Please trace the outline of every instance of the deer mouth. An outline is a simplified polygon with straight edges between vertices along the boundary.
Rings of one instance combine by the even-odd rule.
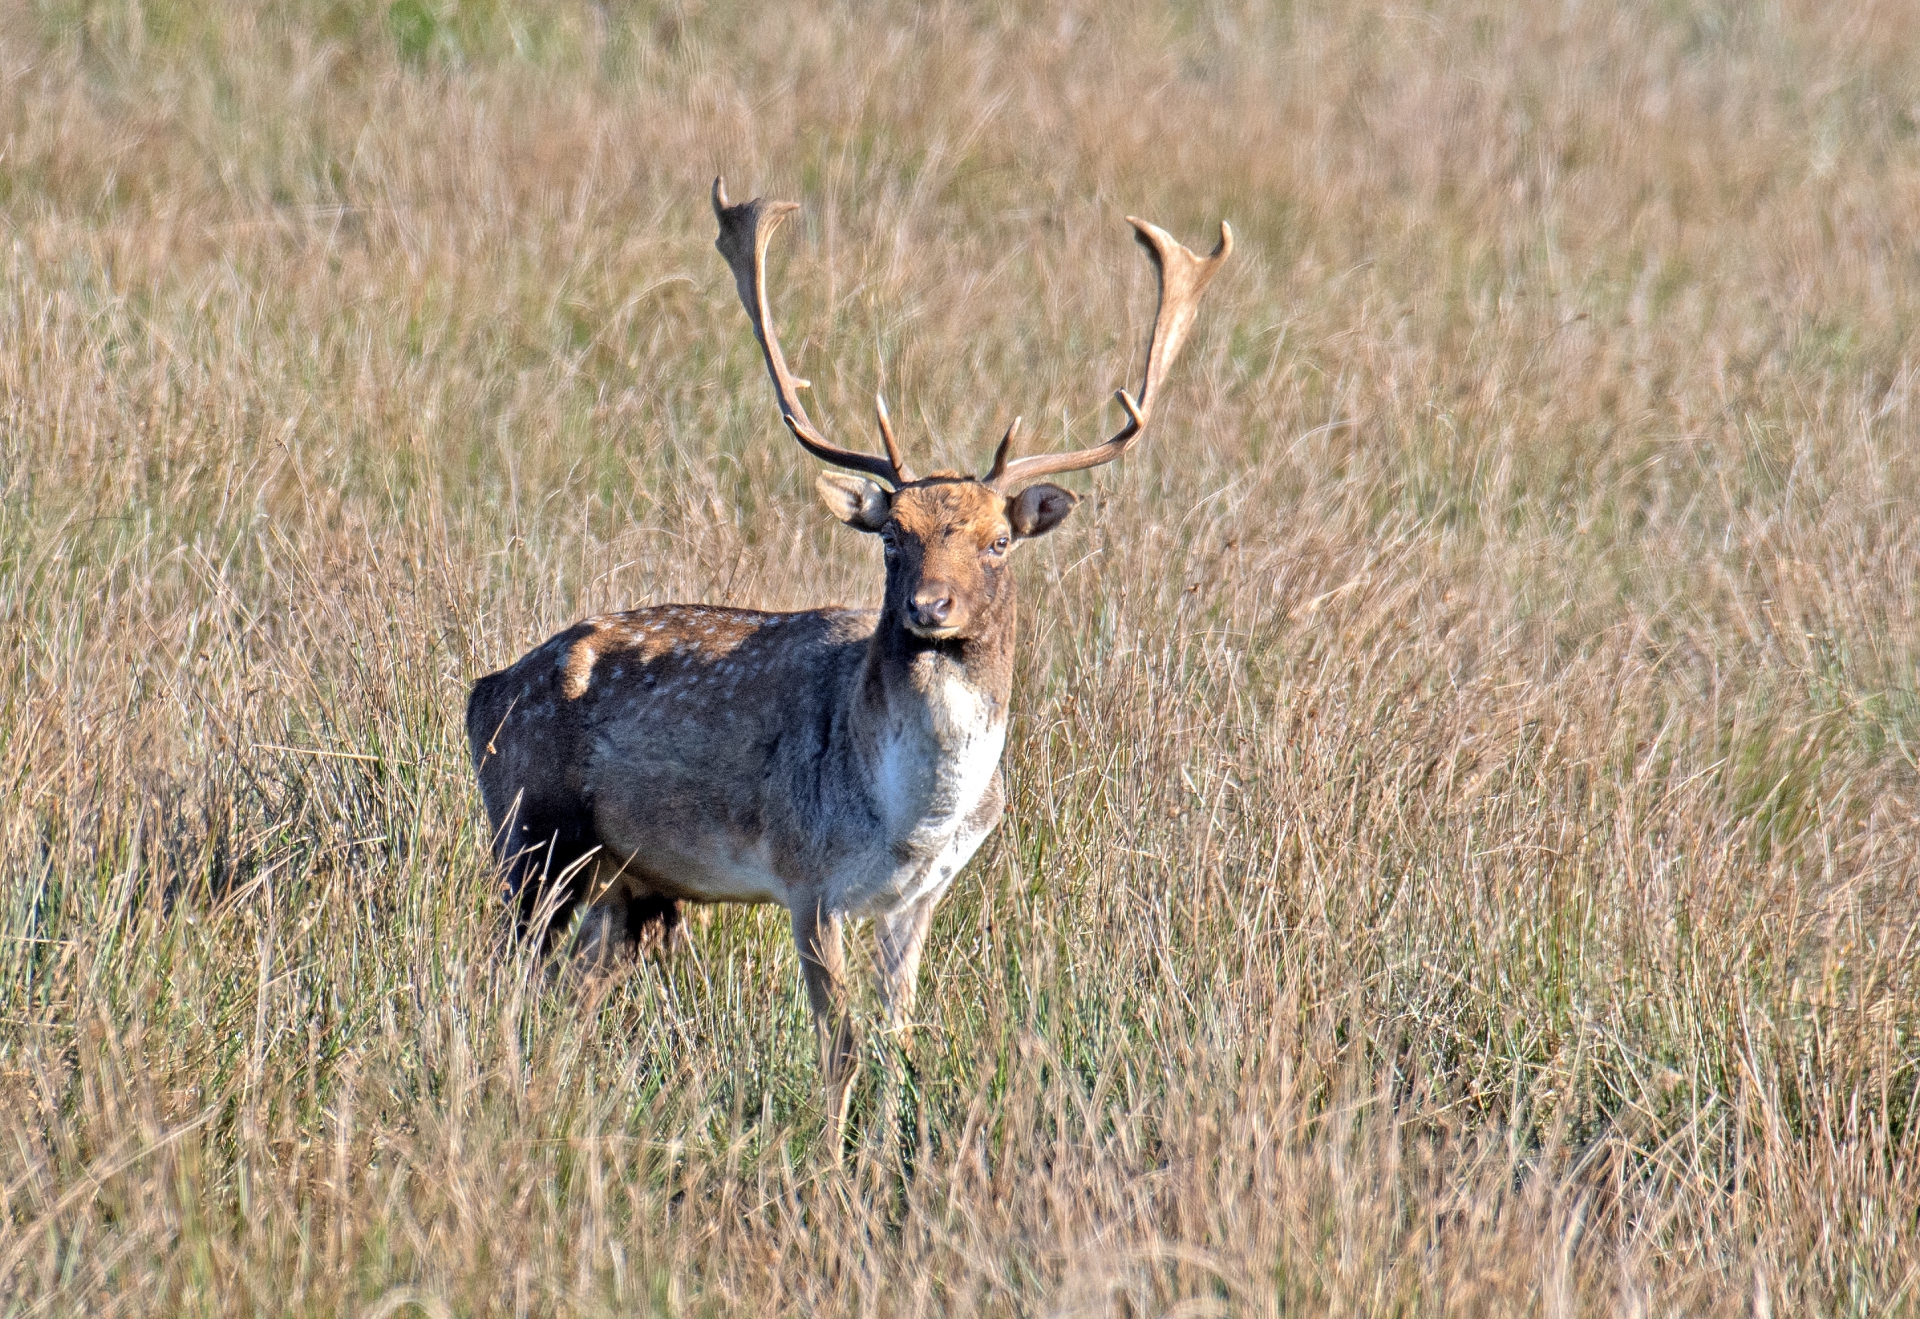
[[[908,632],[919,638],[929,640],[949,640],[958,637],[961,632],[960,627],[952,625],[923,625],[910,621],[905,621],[904,626]]]

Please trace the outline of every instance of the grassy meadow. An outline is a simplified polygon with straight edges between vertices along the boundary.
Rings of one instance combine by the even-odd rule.
[[[296,1315],[1877,1316],[1920,1313],[1920,17],[1898,3],[1389,4],[1355,0],[772,6],[721,0],[302,0],[297,4],[12,0],[0,5],[0,1315]],[[783,913],[716,909],[677,957],[639,962],[589,1001],[506,939],[460,719],[468,684],[585,613],[677,599],[780,608],[878,599],[878,546],[831,523],[811,491],[817,466],[786,436],[714,238],[706,188],[722,172],[733,193],[800,200],[772,258],[777,323],[830,436],[866,448],[880,386],[916,464],[980,469],[1016,411],[1035,446],[1091,442],[1138,367],[1153,285],[1122,216],[1146,215],[1203,251],[1224,216],[1239,238],[1142,447],[1068,483],[1088,497],[1061,531],[1025,549],[1008,815],[941,907],[923,971],[909,1090],[882,1130],[883,1040],[871,1030],[845,1165],[823,1142],[812,1040]]]

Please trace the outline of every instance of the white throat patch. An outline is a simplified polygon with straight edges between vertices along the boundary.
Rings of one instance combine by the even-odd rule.
[[[923,691],[925,704],[897,711],[879,740],[874,789],[891,839],[914,848],[937,850],[976,806],[989,787],[1003,751],[1006,731],[1005,714],[990,697],[965,680],[956,666],[938,660]]]

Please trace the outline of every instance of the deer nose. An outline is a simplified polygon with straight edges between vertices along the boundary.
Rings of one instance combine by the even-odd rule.
[[[937,627],[946,625],[953,611],[954,602],[949,589],[943,585],[921,588],[915,593],[912,603],[913,622],[921,626]]]

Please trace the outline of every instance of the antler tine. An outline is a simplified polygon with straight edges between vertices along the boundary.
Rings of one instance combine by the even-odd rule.
[[[1124,453],[1147,425],[1162,382],[1180,350],[1196,316],[1199,299],[1232,249],[1232,233],[1227,223],[1221,222],[1219,243],[1208,257],[1199,257],[1159,227],[1131,215],[1127,219],[1155,267],[1159,290],[1158,311],[1149,339],[1145,371],[1138,401],[1123,388],[1114,396],[1129,417],[1125,425],[1103,444],[1083,450],[1006,460],[1006,439],[984,483],[1005,494],[1017,483],[1045,475],[1082,469],[1110,462]]]
[[[891,426],[889,410],[883,396],[876,393],[875,402],[878,424],[888,459],[894,470],[894,484],[899,487],[916,479],[905,462]]]
[[[1017,438],[1022,425],[1023,417],[1016,416],[1005,433],[996,450],[990,470],[982,480],[983,484],[997,488],[1000,481],[1004,476],[1011,447]]]
[[[796,202],[770,202],[758,197],[738,205],[729,205],[723,179],[716,177],[711,198],[720,229],[716,245],[734,275],[738,294],[751,320],[753,331],[762,349],[784,423],[806,450],[825,462],[875,475],[899,487],[909,480],[887,433],[889,457],[859,453],[831,444],[814,427],[799,401],[798,390],[809,387],[809,382],[791,375],[771,323],[765,284],[765,254],[772,233],[787,216],[800,208]]]

